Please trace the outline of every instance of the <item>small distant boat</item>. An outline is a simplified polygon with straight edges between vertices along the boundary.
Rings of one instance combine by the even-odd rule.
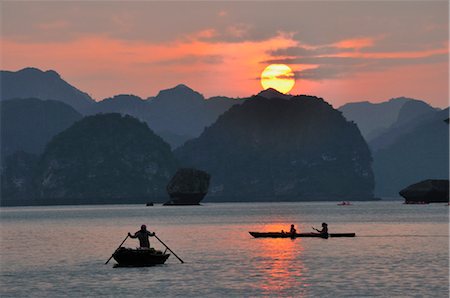
[[[118,263],[115,267],[143,267],[152,266],[160,264],[164,264],[170,255],[158,250],[151,248],[150,249],[142,248],[134,249],[121,247],[114,252],[113,257]]]
[[[353,205],[348,201],[341,201],[343,202],[336,204],[340,206],[344,206]]]
[[[154,206],[154,203],[152,202],[148,202],[147,201],[146,206]]]
[[[316,238],[325,238],[324,236],[319,233],[297,233],[295,234],[279,232],[249,232],[253,237],[258,238],[311,238],[309,237]],[[357,235],[354,233],[328,233],[329,237],[354,237]]]

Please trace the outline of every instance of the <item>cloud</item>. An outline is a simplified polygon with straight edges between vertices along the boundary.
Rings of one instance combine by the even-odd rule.
[[[53,21],[45,23],[40,23],[35,25],[37,29],[42,30],[60,30],[62,29],[67,30],[70,25],[70,23],[65,20],[53,20]]]
[[[158,60],[153,62],[147,63],[149,64],[160,65],[164,65],[168,66],[173,65],[187,65],[192,64],[190,65],[201,64],[219,64],[223,62],[223,57],[219,55],[185,55],[187,56],[168,58],[170,59]],[[141,65],[146,63],[139,63]]]
[[[277,56],[306,57],[310,57],[314,56],[332,54],[336,54],[342,52],[342,50],[336,47],[330,46],[313,47],[301,46],[296,47],[282,48],[274,50],[268,53],[273,56]]]
[[[220,10],[218,13],[218,16],[221,17],[226,17],[228,14],[228,12],[224,10]]]
[[[244,38],[248,33],[252,26],[248,24],[240,23],[242,24],[235,24],[227,27],[226,30],[226,34],[236,38]]]
[[[334,47],[342,49],[354,49],[358,50],[364,48],[368,48],[372,47],[375,43],[375,39],[365,37],[367,38],[358,38],[343,40],[338,42],[334,44]]]
[[[437,63],[448,63],[448,45],[442,46],[436,48],[420,49],[410,49],[406,51],[383,52],[379,50],[378,44],[385,42],[384,35],[376,38],[372,37],[346,39],[329,44],[315,45],[300,44],[293,47],[281,48],[267,52],[274,58],[260,62],[263,64],[281,64],[296,65],[296,77],[301,79],[322,81],[321,80],[351,77],[362,72],[370,72],[384,70],[401,66],[408,65],[430,64]]]
[[[313,1],[257,2],[252,1],[244,2],[139,1],[110,2],[106,5],[104,1],[60,2],[26,1],[7,1],[2,4],[2,36],[12,40],[19,40],[29,42],[52,42],[72,40],[88,36],[107,37],[127,41],[136,41],[157,43],[174,41],[206,28],[214,30],[218,35],[204,37],[216,42],[263,41],[277,36],[278,32],[292,32],[295,40],[301,43],[312,45],[336,44],[337,47],[347,47],[365,49],[372,43],[365,36],[386,36],[386,42],[377,44],[381,51],[405,50],[409,48],[423,49],[427,45],[435,45],[448,39],[448,1],[343,1]],[[57,26],[50,30],[45,30],[46,25],[57,24],[63,19],[70,27]]]
[[[347,77],[352,77],[360,73],[375,72],[382,71],[403,66],[446,63],[448,64],[448,54],[441,53],[429,56],[412,58],[408,57],[402,58],[378,58],[368,59],[362,58],[340,57],[317,58],[313,61],[319,66],[313,68],[309,68],[295,72],[297,78],[311,80],[319,80],[333,79]]]
[[[102,1],[49,1],[7,1],[2,4],[1,16],[2,33],[1,40],[3,67],[14,69],[29,66],[53,69],[65,74],[83,89],[102,97],[131,91],[143,95],[183,82],[209,95],[221,94],[244,96],[259,90],[260,86],[254,78],[270,63],[289,63],[298,78],[304,78],[295,88],[312,91],[308,86],[323,88],[322,81],[327,80],[327,90],[338,92],[329,86],[340,88],[339,82],[348,82],[357,75],[386,70],[393,74],[401,73],[400,69],[427,69],[426,74],[433,74],[434,65],[448,65],[449,1],[262,1],[219,1],[200,2],[184,1],[113,1],[106,4]],[[439,87],[446,92],[449,82]],[[430,82],[420,87],[429,91]],[[422,73],[409,81],[414,82]]]
[[[354,74],[355,70],[340,66],[332,65],[324,65],[326,66],[321,66],[314,68],[307,69],[295,72],[295,77],[298,79],[302,79],[314,81],[319,81],[329,79],[335,79],[340,78],[347,77]]]

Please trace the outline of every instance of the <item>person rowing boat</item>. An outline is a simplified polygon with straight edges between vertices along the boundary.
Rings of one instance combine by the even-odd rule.
[[[149,236],[150,237],[155,236],[155,233],[149,232],[146,227],[146,225],[142,225],[140,230],[138,231],[133,235],[130,233],[128,233],[128,236],[133,239],[138,238],[140,243],[140,247],[143,248],[150,248]]]
[[[328,227],[327,223],[322,223],[322,230],[319,230],[313,227],[313,229],[320,233],[321,236],[326,239],[329,237],[328,231]]]

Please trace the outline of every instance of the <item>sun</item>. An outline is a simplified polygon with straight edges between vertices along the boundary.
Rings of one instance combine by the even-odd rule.
[[[280,92],[285,94],[289,92],[295,84],[295,78],[294,73],[290,67],[284,64],[271,64],[265,68],[261,74],[261,84],[264,89],[273,88]]]

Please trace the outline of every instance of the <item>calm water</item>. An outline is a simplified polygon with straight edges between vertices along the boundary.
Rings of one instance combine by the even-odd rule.
[[[0,297],[118,296],[167,297],[177,296],[188,297],[218,296],[223,297],[275,296],[318,297],[406,297],[449,297],[449,243],[448,232],[449,206],[443,204],[421,205],[404,205],[399,202],[385,202],[355,203],[351,206],[339,206],[331,202],[315,203],[228,203],[189,207],[101,206],[37,207],[1,208],[1,263]],[[147,268],[112,268],[114,261],[104,264],[129,231],[134,232],[144,223],[184,260],[183,265],[172,255],[164,265]],[[303,232],[310,232],[312,225],[319,227],[322,221],[327,221],[331,232],[357,232],[357,238],[317,239],[313,238],[295,239],[253,239],[247,231],[268,231],[287,230],[292,222]],[[129,239],[124,246],[135,247],[138,241]],[[151,245],[162,248],[155,238],[151,238]]]

